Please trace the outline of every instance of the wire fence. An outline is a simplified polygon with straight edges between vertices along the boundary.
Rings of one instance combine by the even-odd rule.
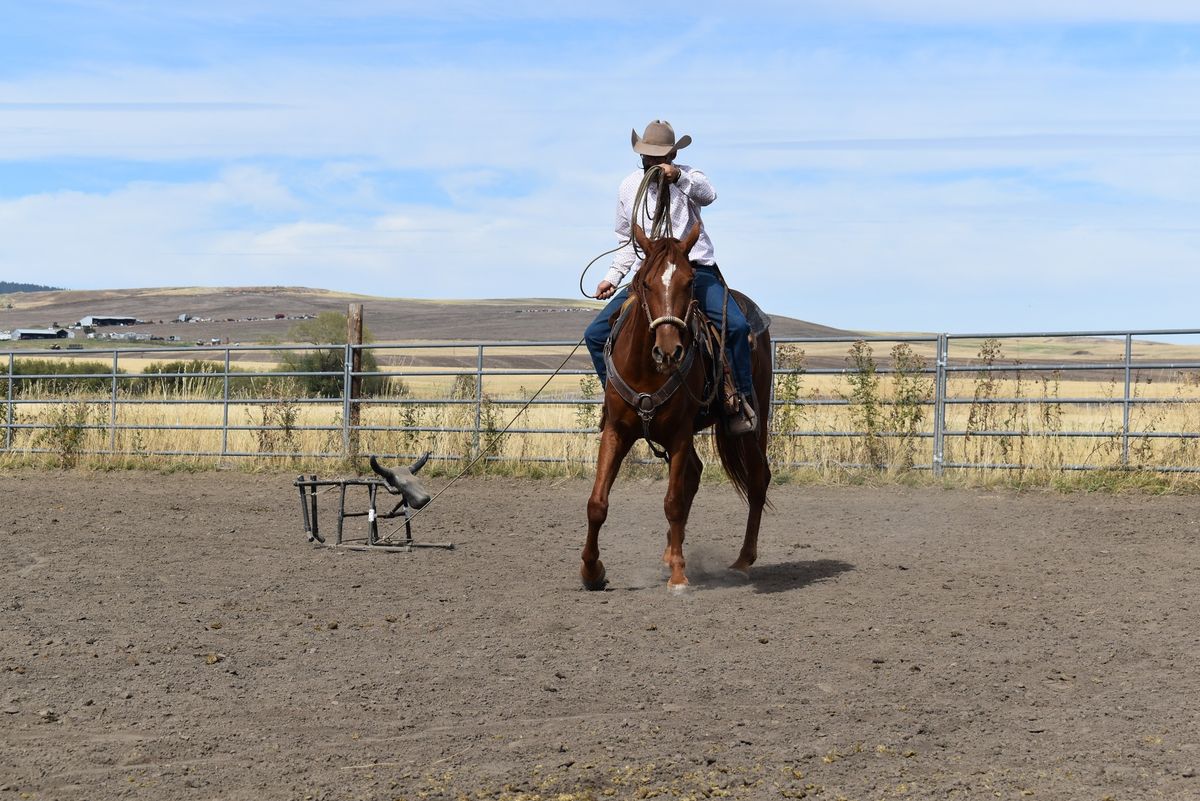
[[[212,346],[63,351],[15,350],[0,353],[4,391],[3,448],[9,455],[144,456],[207,459],[345,459],[367,452],[407,458],[431,449],[434,460],[463,461],[487,452],[487,461],[576,465],[585,470],[594,462],[602,392],[585,351],[568,341],[281,346]],[[1166,472],[1200,472],[1200,329],[949,334],[906,336],[780,338],[774,342],[770,457],[777,467],[833,469],[992,470],[1090,470],[1135,468]]]

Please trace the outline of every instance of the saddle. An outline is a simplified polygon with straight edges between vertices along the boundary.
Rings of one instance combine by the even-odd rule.
[[[769,329],[772,319],[750,298],[740,291],[729,289],[730,297],[736,301],[749,325],[751,337],[757,337]]]
[[[712,396],[714,386],[718,387],[717,405],[729,415],[738,410],[729,405],[739,397],[733,382],[733,370],[725,350],[721,348],[721,326],[715,323],[700,309],[696,309],[704,335],[701,339],[701,346],[708,357],[708,362],[714,369],[704,377],[704,398]],[[736,302],[750,328],[750,346],[751,354],[757,346],[758,335],[770,328],[770,317],[749,297],[735,289],[730,289],[730,300]],[[708,409],[701,409],[701,415],[707,414]]]

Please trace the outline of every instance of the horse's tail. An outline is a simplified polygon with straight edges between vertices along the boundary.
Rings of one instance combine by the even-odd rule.
[[[766,454],[769,436],[771,384],[773,380],[770,357],[771,343],[768,333],[760,334],[752,354],[753,370],[758,418],[758,430],[752,434],[733,435],[727,432],[721,419],[712,428],[718,454],[723,467],[738,495],[745,501],[753,500],[749,497],[757,484],[764,505],[768,508],[774,508],[766,496],[770,480],[770,469]],[[752,471],[760,473],[753,476]]]
[[[726,432],[722,421],[718,420],[713,429],[714,440],[721,463],[736,492],[744,501],[748,500],[748,494],[750,487],[750,476],[747,449],[757,447],[756,437],[741,435],[732,435]]]

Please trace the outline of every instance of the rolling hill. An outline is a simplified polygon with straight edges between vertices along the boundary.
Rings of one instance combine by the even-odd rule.
[[[0,331],[28,327],[67,326],[88,315],[131,316],[148,322],[123,329],[159,336],[179,336],[181,341],[207,341],[214,338],[236,342],[286,341],[296,318],[328,311],[345,312],[349,303],[363,303],[366,325],[377,342],[427,341],[577,340],[602,304],[581,300],[549,299],[427,300],[375,297],[299,287],[261,287],[205,288],[190,287],[12,293],[0,296]],[[773,315],[772,333],[778,336],[838,335],[852,333],[801,320]],[[176,322],[181,314],[194,319],[185,323]]]

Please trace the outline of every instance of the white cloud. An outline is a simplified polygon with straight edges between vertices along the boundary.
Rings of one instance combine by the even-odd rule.
[[[930,41],[880,54],[833,39],[819,47],[730,49],[701,4],[680,26],[565,54],[507,46],[493,64],[443,59],[434,66],[360,64],[276,54],[185,68],[97,65],[0,81],[0,160],[115,159],[167,164],[199,160],[237,163],[211,180],[171,184],[137,183],[108,193],[49,192],[0,202],[0,271],[71,286],[294,283],[392,295],[447,296],[572,295],[582,264],[613,244],[610,229],[616,183],[636,163],[627,146],[628,130],[665,116],[696,141],[680,158],[708,171],[722,197],[706,215],[728,276],[779,312],[852,327],[934,328],[1186,325],[1197,283],[1200,115],[1192,101],[1200,74],[1196,59],[1113,64],[1037,42]],[[1169,3],[1011,3],[998,8],[935,2],[860,2],[808,3],[800,14],[936,23],[1200,18],[1200,8]],[[449,199],[399,195],[373,176],[382,169],[420,172]],[[204,5],[205,19],[277,13],[277,5]],[[525,191],[495,198],[490,191],[514,176]],[[398,7],[367,4],[336,14],[385,13]],[[507,15],[542,14],[531,3]],[[780,18],[795,24],[795,5]]]

